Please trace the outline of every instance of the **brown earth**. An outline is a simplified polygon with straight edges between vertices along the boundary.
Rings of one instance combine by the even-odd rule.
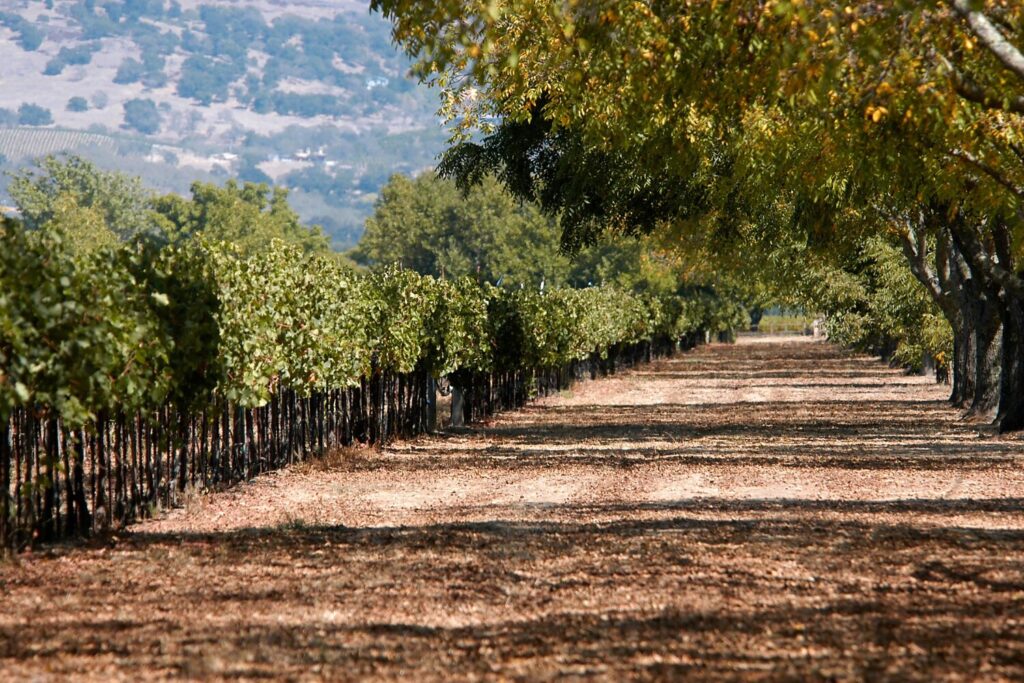
[[[285,679],[549,679],[562,676],[604,679],[887,680],[1022,680],[1024,671],[1024,439],[983,435],[945,405],[946,388],[819,342],[756,338],[731,346],[712,346],[575,388],[478,428],[397,445],[382,452],[356,449],[258,479],[227,492],[194,498],[188,506],[88,547],[54,547],[0,567],[0,679],[280,678]]]

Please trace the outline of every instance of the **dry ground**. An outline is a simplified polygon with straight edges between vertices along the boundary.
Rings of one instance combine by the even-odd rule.
[[[289,679],[548,679],[564,676],[606,679],[889,680],[1022,680],[1024,671],[1024,439],[981,435],[942,402],[948,389],[823,344],[800,340],[748,339],[735,346],[713,346],[576,388],[479,428],[395,446],[383,452],[353,451],[265,477],[225,493],[211,495],[92,547],[60,547],[22,557],[16,565],[0,566],[0,679],[284,678]]]

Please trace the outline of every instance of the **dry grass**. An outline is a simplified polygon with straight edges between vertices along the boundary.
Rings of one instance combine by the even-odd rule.
[[[357,467],[372,460],[375,452],[364,446],[356,446],[348,447],[337,447],[329,450],[321,456],[295,464],[292,468],[292,472],[303,477],[336,470]]]

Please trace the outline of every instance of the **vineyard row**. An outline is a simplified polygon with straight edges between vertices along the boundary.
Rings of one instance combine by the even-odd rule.
[[[194,242],[180,246],[134,245],[78,256],[53,232],[27,232],[10,222],[0,232],[0,546],[8,548],[120,526],[177,502],[184,491],[232,483],[339,446],[413,436],[433,427],[437,379],[446,378],[464,397],[465,418],[474,419],[520,405],[538,393],[562,388],[575,378],[613,371],[616,364],[638,362],[692,343],[726,319],[715,297],[651,298],[609,287],[547,291],[506,290],[464,279],[440,280],[393,268],[367,276],[354,275],[329,257],[309,256],[277,242],[259,254],[243,257],[228,245]]]

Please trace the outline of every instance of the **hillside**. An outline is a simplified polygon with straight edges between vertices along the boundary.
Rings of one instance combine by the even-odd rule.
[[[0,78],[0,153],[6,170],[25,166],[36,155],[75,150],[103,166],[140,174],[158,190],[185,192],[192,181],[235,177],[291,187],[294,204],[306,220],[324,224],[339,245],[353,242],[378,188],[392,172],[414,172],[431,165],[445,138],[434,117],[435,96],[407,76],[408,60],[391,45],[388,23],[360,2],[318,0],[230,2],[226,0],[8,0],[0,5],[0,56],[6,65]]]

